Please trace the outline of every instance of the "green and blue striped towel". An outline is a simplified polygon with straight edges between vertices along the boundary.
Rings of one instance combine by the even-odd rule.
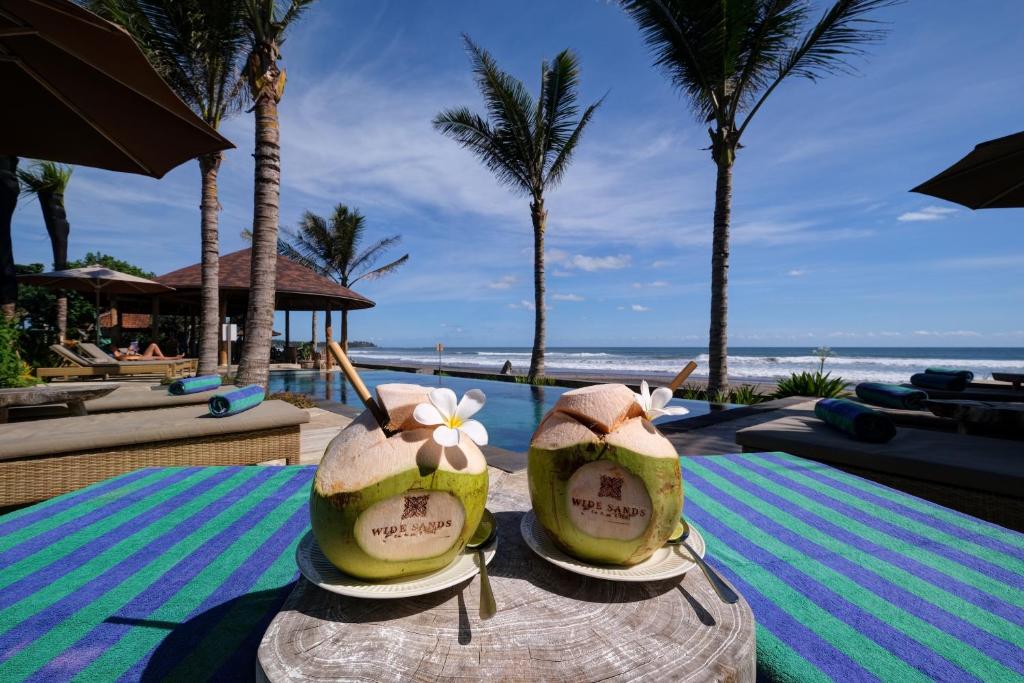
[[[219,389],[222,384],[222,379],[220,375],[202,375],[177,380],[171,383],[168,388],[168,392],[173,395],[185,395]]]
[[[221,394],[217,394],[209,399],[209,406],[210,414],[215,417],[226,417],[237,414],[250,409],[260,404],[266,395],[263,386],[253,384],[246,386]]]
[[[855,392],[858,398],[867,403],[885,407],[909,410],[922,410],[928,397],[926,392],[919,390],[892,384],[868,382],[863,382],[856,385]]]
[[[815,416],[833,428],[859,440],[874,443],[883,443],[892,439],[896,433],[896,429],[890,417],[867,406],[845,399],[826,399],[818,400],[813,411]]]

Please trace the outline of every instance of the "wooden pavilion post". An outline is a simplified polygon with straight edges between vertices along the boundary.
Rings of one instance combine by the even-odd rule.
[[[218,364],[222,366],[226,366],[230,365],[228,354],[228,348],[227,343],[224,339],[222,324],[227,323],[227,300],[222,291],[221,299],[219,303],[220,307],[219,323],[217,332],[219,341],[218,345],[219,351],[218,360]]]
[[[151,320],[150,333],[151,341],[155,343],[159,343],[160,309],[160,297],[155,295],[151,298]]]
[[[325,344],[328,348],[333,340],[333,330],[331,310],[332,307],[329,304],[325,310]],[[328,371],[334,366],[334,360],[331,353],[325,353],[325,367]]]

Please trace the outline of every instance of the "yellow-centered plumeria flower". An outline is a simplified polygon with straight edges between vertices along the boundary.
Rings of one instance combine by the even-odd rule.
[[[485,403],[485,395],[480,389],[473,389],[465,393],[461,400],[457,402],[455,393],[447,388],[438,388],[430,391],[429,396],[430,403],[421,403],[414,409],[414,419],[421,424],[428,426],[438,425],[433,432],[433,440],[441,446],[449,447],[458,445],[461,432],[480,447],[488,443],[488,434],[483,424],[476,420],[468,419],[482,409]]]
[[[659,387],[652,393],[645,379],[641,384],[641,392],[634,395],[634,399],[644,411],[646,419],[652,420],[665,415],[683,415],[689,412],[685,407],[667,405],[672,398],[672,391],[665,387]]]

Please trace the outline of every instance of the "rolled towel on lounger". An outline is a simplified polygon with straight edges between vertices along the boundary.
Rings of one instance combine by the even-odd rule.
[[[924,406],[924,401],[928,399],[927,393],[921,390],[891,384],[868,382],[857,384],[855,391],[858,398],[867,403],[880,406],[908,410],[922,410]]]
[[[910,382],[913,386],[928,389],[932,389],[950,391],[963,391],[966,387],[969,381],[965,376],[950,374],[928,373],[915,373],[911,378]]]
[[[222,380],[220,375],[204,375],[180,379],[171,383],[168,388],[168,392],[172,395],[180,396],[208,391],[221,388]]]
[[[925,374],[952,375],[964,378],[968,383],[974,380],[974,375],[973,371],[960,369],[943,367],[930,367],[925,369]]]
[[[215,417],[225,417],[234,415],[257,406],[264,399],[265,393],[262,386],[253,384],[211,397],[209,401],[210,414]]]
[[[888,416],[862,404],[845,399],[822,399],[816,403],[814,412],[816,416],[831,427],[862,441],[874,443],[886,443],[896,435],[896,429],[892,421]]]

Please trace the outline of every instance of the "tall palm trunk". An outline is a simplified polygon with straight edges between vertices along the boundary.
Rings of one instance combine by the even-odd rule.
[[[315,310],[311,312],[311,340],[312,352],[314,355],[317,351],[317,313]]]
[[[221,321],[219,302],[219,222],[218,175],[223,155],[218,152],[201,156],[199,160],[202,182],[201,225],[202,258],[201,265],[201,314],[198,374],[209,374],[217,372]]]
[[[0,314],[7,318],[14,318],[17,301],[17,283],[12,244],[11,221],[17,202],[20,186],[16,173],[18,161],[17,157],[0,155]]]
[[[248,312],[245,327],[245,342],[239,364],[237,380],[239,384],[268,385],[269,360],[276,291],[276,270],[279,217],[280,171],[279,125],[277,101],[271,94],[263,93],[256,99],[255,112],[255,177],[253,239]]]
[[[717,157],[716,201],[714,219],[711,272],[711,296],[709,342],[709,371],[708,392],[711,394],[728,388],[727,359],[727,342],[729,243],[729,235],[731,206],[733,154],[728,152]]]
[[[530,206],[534,233],[534,249],[535,325],[534,340],[528,376],[531,380],[544,375],[545,365],[544,357],[546,337],[545,285],[544,270],[544,235],[546,227],[547,213],[544,207],[543,195],[535,196]]]
[[[67,251],[70,226],[67,220],[63,193],[51,190],[40,190],[37,194],[43,216],[44,224],[50,239],[53,255],[53,265],[55,270],[63,270],[67,268]],[[56,322],[59,340],[63,342],[66,336],[67,318],[67,295],[59,290],[56,301]]]

